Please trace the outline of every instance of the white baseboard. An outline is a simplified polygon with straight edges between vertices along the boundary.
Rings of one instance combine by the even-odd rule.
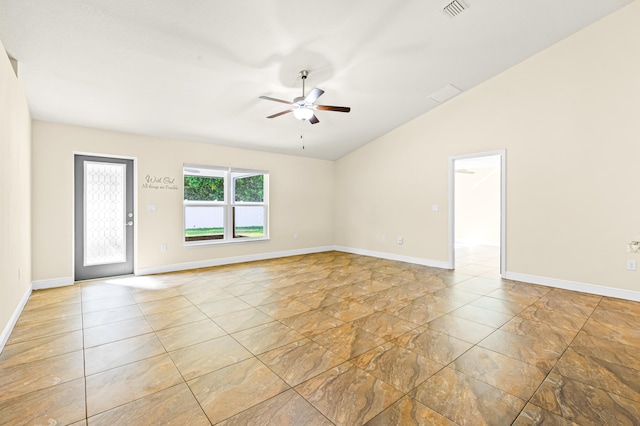
[[[444,269],[452,269],[451,265],[449,262],[433,260],[394,254],[354,248],[339,246],[335,246],[333,250],[349,253],[369,256],[391,260],[399,261]]]
[[[210,267],[239,263],[300,255],[323,252],[336,250],[333,246],[318,247],[292,250],[263,253],[251,255],[222,258],[177,264],[165,265],[154,267],[136,269],[135,275],[147,275],[172,272],[187,270]]]
[[[37,280],[32,282],[32,290],[39,290],[53,288],[68,286],[73,285],[74,281],[73,277],[61,277],[63,278],[58,278],[41,280]]]
[[[551,287],[611,297],[635,301],[640,301],[640,292],[590,284],[570,281],[519,273],[511,272],[505,272],[504,278],[527,283],[543,285]]]
[[[25,306],[32,292],[32,286],[30,285],[19,303],[9,321],[0,335],[0,354],[2,351],[7,341]]]

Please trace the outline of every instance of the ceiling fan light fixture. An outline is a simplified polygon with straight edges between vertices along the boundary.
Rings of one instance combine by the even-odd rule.
[[[305,107],[301,107],[294,110],[293,113],[296,118],[300,120],[308,120],[314,115],[313,110],[310,109]]]

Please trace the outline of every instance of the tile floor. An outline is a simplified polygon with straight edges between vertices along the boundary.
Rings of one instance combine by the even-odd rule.
[[[456,272],[361,256],[331,252],[146,277],[125,277],[87,282],[70,287],[34,292],[0,356],[0,424],[142,425],[147,424],[212,425],[512,425],[640,425],[640,303],[632,302],[503,280],[497,275],[495,250],[472,250],[460,249]]]

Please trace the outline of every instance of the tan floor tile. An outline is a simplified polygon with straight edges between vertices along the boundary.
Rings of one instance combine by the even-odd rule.
[[[312,336],[313,340],[328,349],[335,353],[343,359],[350,359],[384,343],[384,339],[355,326],[351,322],[343,325]]]
[[[196,398],[212,423],[216,423],[233,416],[288,389],[288,385],[255,358],[250,359],[240,362],[189,381],[188,384]]]
[[[561,375],[604,390],[638,402],[640,406],[640,371],[586,355],[581,355],[569,347],[560,359],[556,365],[553,371]]]
[[[532,305],[534,306],[560,312],[563,312],[568,315],[584,317],[589,317],[597,305],[597,301],[593,302],[593,301],[585,305],[577,301],[562,297],[554,290],[543,297],[537,302]]]
[[[598,306],[599,308],[604,309],[615,312],[621,312],[637,316],[640,316],[640,302],[627,300],[604,297],[600,302]]]
[[[640,371],[640,350],[635,347],[604,339],[594,337],[587,334],[582,330],[572,342],[570,348],[584,356],[588,356],[596,358]]]
[[[513,426],[532,426],[536,425],[555,426],[580,426],[575,423],[560,416],[529,403],[525,407],[513,424]]]
[[[82,331],[78,330],[73,332],[34,339],[5,346],[0,355],[0,370],[14,366],[48,358],[66,353],[77,351],[82,349]]]
[[[316,408],[337,425],[359,425],[363,424],[377,415],[397,400],[402,397],[402,393],[380,380],[349,363],[345,363],[338,366],[297,386],[296,390]]]
[[[51,321],[52,320],[34,323],[30,323],[23,325],[16,324],[7,341],[8,345],[33,339],[42,338],[56,335],[63,334],[82,329],[82,316],[77,316]]]
[[[589,318],[598,322],[615,326],[621,326],[631,328],[637,328],[640,323],[640,315],[636,315],[628,312],[620,311],[614,311],[600,308],[596,308]]]
[[[540,306],[533,305],[521,312],[518,316],[528,320],[541,322],[553,326],[553,327],[566,329],[572,331],[577,331],[585,324],[586,320],[584,317],[568,315],[563,312],[553,311],[544,308]]]
[[[480,298],[478,294],[458,289],[455,287],[445,287],[432,293],[433,296],[454,300],[466,304],[476,300]]]
[[[529,305],[525,304],[521,304],[501,299],[489,297],[485,296],[470,303],[471,305],[487,309],[493,310],[510,315],[516,315],[526,309]]]
[[[215,288],[206,289],[190,288],[185,288],[183,287],[178,289],[185,298],[195,305],[200,305],[213,302],[234,298],[235,296],[223,289]]]
[[[153,333],[141,335],[85,349],[85,374],[90,375],[144,359],[165,353],[165,350],[160,341]]]
[[[593,337],[601,338],[628,345],[640,348],[640,329],[636,328],[630,328],[622,326],[616,326],[589,319],[585,324],[582,331]]]
[[[423,404],[459,424],[488,425],[507,425],[514,421],[525,404],[524,401],[503,391],[449,368],[445,368],[414,390],[410,395]]]
[[[130,293],[127,287],[103,283],[104,282],[88,282],[82,284],[81,288],[82,298],[82,302],[85,302],[102,299],[129,295]]]
[[[84,373],[83,351],[76,351],[69,353],[60,355],[36,361],[26,364],[22,364],[0,370],[0,401],[4,401],[18,396],[83,377]]]
[[[281,319],[280,322],[281,322],[305,336],[308,337],[339,326],[344,324],[344,322],[319,310],[312,311]]]
[[[63,304],[51,305],[37,309],[28,310],[24,310],[20,316],[16,325],[25,325],[30,323],[47,321],[63,319],[76,316],[82,314],[81,303],[77,302],[78,303]]]
[[[183,382],[182,378],[168,355],[164,354],[129,364],[89,376],[86,379],[87,416],[92,416],[175,385]]]
[[[382,312],[377,312],[375,313],[361,318],[353,322],[353,324],[361,328],[386,340],[391,340],[417,327],[417,325],[411,322],[405,321],[401,319]]]
[[[528,400],[546,377],[546,371],[504,355],[477,346],[472,348],[453,362],[452,367],[456,370],[476,379],[486,383],[524,400]]]
[[[207,319],[190,323],[175,327],[158,330],[156,334],[168,352],[172,351],[209,340],[224,336],[226,335],[225,331],[211,320]]]
[[[350,300],[347,300],[322,308],[322,311],[327,314],[346,322],[353,321],[357,319],[371,314],[375,312],[373,309],[365,305]]]
[[[239,296],[253,293],[263,291],[265,290],[265,287],[258,282],[251,282],[244,284],[239,284],[231,286],[226,287],[225,290],[235,296]]]
[[[411,299],[407,297],[403,299],[398,299],[389,295],[392,293],[396,293],[405,294],[402,290],[392,286],[390,289],[375,293],[376,294],[365,299],[360,302],[362,304],[370,307],[375,311],[382,311],[390,314],[394,314],[403,308],[409,305],[411,301]]]
[[[420,281],[407,281],[397,286],[398,289],[411,295],[412,300],[415,300],[416,298],[430,295],[434,287],[430,285],[424,283]]]
[[[431,360],[407,349],[403,348],[391,343],[387,343],[371,350],[353,359],[351,362],[358,367],[389,384],[403,393],[407,393],[426,380],[438,371],[442,369],[444,365]]]
[[[550,371],[562,354],[566,348],[556,342],[543,341],[529,336],[522,336],[497,330],[477,345],[483,347],[540,368],[546,371]]]
[[[462,340],[472,343],[476,343],[495,331],[495,328],[484,325],[479,323],[456,317],[447,314],[429,322],[428,327],[434,330],[445,333]]]
[[[469,279],[455,285],[450,288],[452,289],[473,293],[477,295],[486,295],[498,289],[502,288],[502,284],[500,280],[496,279],[492,279],[480,277],[474,277]]]
[[[98,298],[85,301],[83,298],[82,307],[82,311],[84,314],[94,312],[125,306],[132,305],[136,303],[132,296],[128,292],[119,296]]]
[[[473,345],[469,343],[448,335],[426,327],[422,327],[405,334],[393,340],[393,343],[433,360],[442,364],[448,364],[465,352],[470,349]]]
[[[164,288],[166,289],[154,290],[146,290],[135,292],[131,294],[137,303],[142,303],[154,301],[173,297],[177,297],[182,295],[177,288]]]
[[[170,311],[148,315],[145,317],[153,329],[157,331],[163,329],[170,328],[207,319],[207,316],[195,306],[190,306]]]
[[[379,414],[368,423],[367,426],[456,426],[456,424],[412,398],[406,396],[401,399]]]
[[[214,302],[207,303],[198,305],[199,309],[212,319],[230,313],[248,309],[252,308],[252,306],[240,299],[235,297],[231,299],[226,299]]]
[[[509,301],[523,305],[530,305],[540,300],[539,296],[522,293],[502,288],[489,293],[487,296],[505,300]]]
[[[152,315],[176,310],[194,306],[191,302],[183,296],[176,296],[178,297],[173,297],[141,303],[138,305],[145,315]]]
[[[88,328],[111,323],[130,319],[144,317],[143,313],[137,305],[127,305],[129,306],[118,307],[106,310],[89,313],[85,313],[83,316],[83,327]]]
[[[519,316],[512,319],[499,329],[503,331],[522,336],[527,336],[534,340],[551,342],[558,347],[567,347],[576,335],[578,330],[571,330],[554,326],[549,324],[536,321],[527,320]]]
[[[34,309],[38,309],[50,306],[55,306],[65,304],[72,304],[81,302],[81,291],[79,286],[72,285],[70,286],[50,289],[34,290],[24,308],[25,312]]]
[[[272,322],[249,329],[238,332],[232,335],[236,340],[248,349],[255,355],[274,349],[304,338],[304,336],[290,328],[278,322]]]
[[[248,409],[218,424],[220,426],[230,426],[234,425],[255,426],[271,425],[286,426],[332,426],[333,424],[328,420],[310,404],[293,390],[288,390]]]
[[[411,302],[406,306],[393,313],[393,315],[401,319],[408,321],[417,325],[423,325],[444,315],[445,313],[437,310],[432,306],[425,306],[424,304]]]
[[[635,425],[640,417],[640,404],[622,397],[611,394],[605,391],[562,376],[551,372],[532,399],[531,403],[566,419],[585,426],[618,425]]]
[[[286,299],[288,300],[279,301],[261,305],[257,308],[275,319],[280,319],[310,311],[310,307],[293,299]]]
[[[214,322],[224,329],[228,333],[232,333],[243,330],[274,321],[275,319],[260,310],[256,308],[252,308],[235,312],[216,317]]]
[[[200,407],[186,384],[180,384],[144,397],[102,413],[90,418],[88,423],[92,426],[135,425],[170,424],[196,426],[206,426],[210,424],[206,416]]]
[[[8,425],[23,425],[30,424],[37,425],[70,424],[85,418],[85,395],[84,378],[79,378],[74,380],[48,387],[0,402],[0,423]]]
[[[240,296],[239,297],[241,300],[253,306],[258,306],[275,302],[288,299],[290,297],[282,294],[275,290],[265,290],[261,291]]]
[[[189,380],[252,357],[251,353],[229,336],[224,336],[218,338],[183,348],[170,353],[172,359],[185,380]]]
[[[542,297],[549,293],[553,288],[540,285],[531,284],[519,282],[502,280],[502,288],[506,290],[510,290],[516,292],[532,295],[533,296]]]
[[[259,359],[291,386],[295,386],[304,381],[340,364],[346,360],[337,355],[314,342],[308,339],[304,339],[259,355]]]
[[[492,327],[496,328],[500,327],[510,320],[513,316],[495,311],[471,305],[467,305],[451,312],[450,315],[468,320]]]
[[[96,346],[111,342],[152,332],[153,330],[145,318],[134,318],[127,320],[103,325],[90,328],[84,330],[84,344],[85,348]]]

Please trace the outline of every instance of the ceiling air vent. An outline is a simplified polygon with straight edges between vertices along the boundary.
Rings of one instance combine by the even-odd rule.
[[[443,10],[446,14],[452,18],[455,17],[467,9],[466,5],[460,1],[456,0],[454,0],[446,6],[445,6]]]

